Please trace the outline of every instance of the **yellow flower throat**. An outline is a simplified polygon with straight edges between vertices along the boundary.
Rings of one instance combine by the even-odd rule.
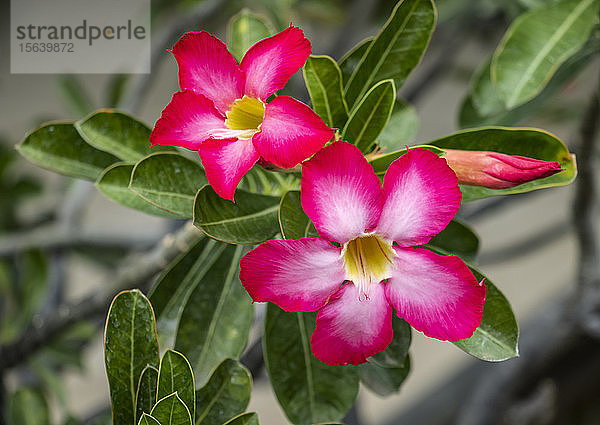
[[[250,139],[255,133],[259,132],[262,124],[265,112],[265,104],[260,99],[249,97],[245,95],[241,98],[236,100],[232,105],[230,110],[226,114],[225,125],[231,130],[236,130],[240,131],[239,138]]]

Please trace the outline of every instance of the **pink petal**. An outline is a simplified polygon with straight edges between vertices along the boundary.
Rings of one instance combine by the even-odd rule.
[[[235,99],[242,97],[244,88],[244,76],[235,59],[227,49],[224,43],[204,30],[200,32],[189,32],[183,35],[175,45],[172,51],[179,65],[179,81],[181,89],[191,89],[196,92],[204,95],[213,101],[215,105],[222,113],[226,112]]]
[[[260,41],[250,48],[242,59],[240,67],[246,74],[245,94],[265,100],[276,91],[282,89],[293,74],[303,66],[311,52],[311,43],[304,37],[303,30],[291,26],[278,34]]]
[[[397,254],[392,275],[385,286],[386,297],[397,311],[399,317],[404,319],[416,329],[422,331],[425,335],[442,340],[455,341],[470,337],[481,322],[487,287],[477,280],[461,259],[455,256],[442,256],[421,248],[406,248],[394,247]]]
[[[174,94],[171,101],[164,109],[161,117],[156,123],[150,137],[151,144],[178,146],[193,150],[197,150],[200,144],[205,140],[211,137],[211,132],[216,129],[226,129],[224,116],[217,111],[212,102],[204,96],[197,94],[190,90],[184,90]]]
[[[271,240],[261,244],[242,258],[240,276],[243,285],[255,302],[273,302],[286,311],[314,311],[323,306],[331,295],[336,292],[344,280],[345,274],[340,254],[341,249],[333,246],[323,239],[299,239],[297,240]]]
[[[318,115],[307,106],[291,97],[279,96],[266,106],[265,114],[260,132],[254,135],[253,142],[265,160],[284,168],[290,168],[313,155],[328,141],[334,136],[334,130],[326,126]]]
[[[235,190],[243,176],[252,168],[259,158],[259,154],[249,140],[245,139],[210,139],[199,146],[198,150],[205,170],[208,181],[218,195],[226,199],[233,201]]]
[[[459,209],[462,196],[455,173],[449,168],[445,161],[432,152],[418,148],[414,148],[391,164],[386,173],[383,186],[384,196],[383,208],[376,232],[383,235],[388,239],[394,240],[401,246],[413,246],[427,243],[431,237],[438,233],[446,227]]]
[[[342,244],[373,228],[377,223],[381,212],[382,198],[382,192],[379,180],[376,176],[372,167],[366,160],[359,149],[346,142],[340,141],[334,143],[318,152],[313,158],[303,164],[301,182],[301,201],[303,209],[313,222],[317,230],[322,237]]]
[[[383,285],[379,284],[372,285],[367,299],[359,299],[359,292],[354,284],[348,283],[341,288],[319,312],[317,316],[316,327],[311,339],[312,351],[319,360],[326,364],[350,364],[357,365],[365,362],[368,357],[385,349],[392,342],[393,333],[391,324],[393,311],[385,297]]]

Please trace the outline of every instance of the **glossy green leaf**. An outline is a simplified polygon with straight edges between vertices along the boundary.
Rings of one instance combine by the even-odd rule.
[[[310,55],[303,68],[303,72],[305,83],[311,99],[313,109],[323,120],[330,127],[340,129],[344,127],[348,118],[348,109],[344,97],[342,85],[342,78],[341,71],[335,61],[330,56],[318,56]]]
[[[250,413],[245,413],[235,417],[229,421],[224,424],[225,425],[259,425],[258,415],[256,413],[252,412]]]
[[[191,417],[194,417],[195,411],[195,390],[193,373],[190,365],[187,359],[181,353],[171,350],[167,350],[164,354],[161,360],[158,379],[157,394],[157,401],[173,393],[177,393],[179,397],[187,407]]]
[[[532,98],[541,91],[559,65],[575,53],[586,41],[593,26],[598,21],[598,10],[600,3],[596,0],[560,0],[555,3],[533,10],[522,15],[512,24],[494,55],[492,62],[492,78],[506,106],[510,109]]]
[[[393,339],[389,346],[383,351],[374,355],[369,357],[369,362],[381,367],[388,368],[404,368],[412,338],[410,325],[404,320],[399,318],[395,313],[392,319]]]
[[[107,166],[119,161],[116,157],[91,146],[82,139],[72,123],[57,122],[44,124],[39,128],[29,133],[20,144],[16,147],[20,154],[30,161],[41,167],[63,174],[84,179],[95,180]]]
[[[214,368],[226,358],[238,358],[245,347],[252,322],[253,310],[250,298],[239,281],[239,262],[244,251],[242,247],[229,245],[203,278],[202,284],[197,286],[190,295],[181,316],[175,342],[175,349],[185,354],[193,368],[196,386],[203,385]]]
[[[156,153],[148,156],[137,163],[133,170],[129,188],[145,199],[160,208],[184,218],[192,218],[194,209],[194,198],[198,189],[208,183],[204,171],[200,164],[178,153]]]
[[[364,363],[358,366],[358,370],[361,381],[365,386],[378,395],[384,397],[391,395],[399,391],[410,371],[410,358],[406,355],[402,367],[386,368],[374,363]]]
[[[198,191],[194,206],[194,224],[211,237],[225,242],[239,244],[256,244],[267,240],[274,236],[280,230],[277,220],[280,198],[271,196],[252,193],[237,189],[235,195],[235,203],[220,197],[208,184]]]
[[[158,401],[152,410],[151,415],[154,418],[162,425],[192,425],[192,421],[190,413],[188,409],[176,392]]]
[[[393,80],[384,80],[372,87],[361,100],[353,109],[342,132],[341,139],[347,141],[356,145],[363,153],[367,153],[371,151],[377,138],[387,124],[393,109],[395,100],[395,88]]]
[[[385,174],[391,163],[407,152],[406,148],[394,152],[386,153],[373,157],[368,160],[372,166],[377,176],[382,180]],[[417,145],[410,148],[423,148],[431,151],[441,156],[444,152],[443,150],[434,146],[426,145]]]
[[[342,74],[342,78],[343,86],[345,87],[349,79],[354,72],[359,63],[369,47],[374,38],[375,37],[369,37],[364,39],[356,45],[340,59],[339,64],[340,69]]]
[[[473,261],[477,254],[479,246],[479,238],[472,229],[462,222],[455,218],[450,222],[446,228],[436,235],[434,235],[427,245],[439,248],[450,254],[457,255],[467,262]]]
[[[566,147],[560,140],[550,133],[538,129],[519,128],[488,127],[465,130],[427,143],[442,149],[454,149],[488,151],[494,151],[514,155],[519,155],[549,161],[556,161],[560,163],[564,171],[549,177],[532,181],[507,189],[489,189],[484,187],[461,185],[464,202],[491,196],[520,193],[548,187],[561,186],[571,183],[576,175],[576,165],[575,160]]]
[[[316,323],[316,313],[288,313],[269,302],[265,319],[264,348],[264,359],[273,389],[286,416],[293,424],[310,424],[340,420],[353,404],[358,392],[358,377],[356,368],[348,366],[331,366],[321,363],[311,351],[310,338]]]
[[[279,212],[279,216],[281,232],[285,239],[314,238],[319,237],[318,233],[309,217],[304,212],[301,205],[300,191],[289,191],[282,197]]]
[[[242,9],[237,15],[233,16],[229,22],[227,30],[227,37],[228,41],[227,46],[229,50],[239,62],[243,57],[245,52],[257,42],[264,38],[269,37],[273,32],[272,26],[267,19],[254,13],[247,9]]]
[[[134,166],[133,164],[121,163],[116,163],[107,168],[100,176],[95,183],[96,187],[107,197],[117,203],[124,206],[153,215],[170,218],[179,218],[180,216],[169,212],[154,205],[143,198],[137,193],[129,189],[129,185]]]
[[[409,74],[419,62],[430,40],[436,20],[436,11],[432,0],[403,0],[398,2],[386,24],[367,49],[347,83],[345,87],[346,100],[350,109],[378,82],[387,79],[393,79],[396,84],[396,88],[400,88]]]
[[[122,291],[116,296],[111,305],[108,313],[105,334],[105,362],[110,390],[114,425],[129,425],[135,423],[136,417],[136,390],[143,369],[148,365],[158,367],[159,360],[155,321],[151,305],[144,295],[138,290]]]
[[[151,365],[147,365],[142,372],[138,384],[136,394],[136,419],[140,421],[144,413],[150,413],[157,400],[157,390],[159,370]]]
[[[245,411],[248,405],[250,399],[252,384],[251,376],[248,370],[236,360],[226,359],[217,367],[204,387],[203,387],[196,392],[196,425],[205,425],[222,424],[231,418]]]
[[[418,117],[414,108],[400,100],[396,99],[389,121],[377,139],[378,145],[388,151],[392,151],[404,148],[408,144],[414,140],[418,129]]]
[[[206,238],[199,241],[186,252],[180,255],[159,277],[149,295],[150,300],[154,308],[157,319],[157,325],[159,332],[159,346],[170,347],[174,346],[175,339],[181,316],[191,294],[198,286],[203,284],[203,280],[223,252],[227,245],[210,239]]]
[[[160,422],[153,417],[148,414],[144,413],[140,419],[138,423],[138,425],[161,425]]]
[[[483,280],[487,288],[486,297],[481,325],[476,329],[472,337],[457,342],[454,344],[467,353],[485,361],[501,361],[518,356],[518,343],[519,329],[510,305],[504,295],[497,289],[493,283],[475,268],[469,267],[479,281]]]
[[[500,97],[495,85],[492,81],[491,74],[491,57],[475,74],[471,86],[471,100],[478,113],[483,116],[488,116],[496,114],[506,110],[503,100]]]
[[[50,416],[47,401],[42,391],[38,389],[23,387],[13,394],[10,400],[10,412],[9,416],[11,425],[46,425],[50,423]]]
[[[125,161],[136,162],[154,152],[174,149],[170,147],[160,146],[152,147],[149,140],[151,130],[146,125],[134,118],[124,113],[111,110],[99,110],[76,122],[75,127],[83,139],[92,146],[98,149],[109,153]]]

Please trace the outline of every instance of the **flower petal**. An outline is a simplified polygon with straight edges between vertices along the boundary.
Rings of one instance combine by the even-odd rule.
[[[431,237],[438,233],[446,227],[459,209],[462,196],[455,173],[448,167],[447,162],[432,152],[418,148],[413,148],[391,164],[386,173],[383,185],[384,198],[383,208],[376,232],[391,240],[395,241],[401,246],[413,246],[427,243]]]
[[[359,292],[354,284],[348,283],[342,287],[320,311],[317,316],[316,327],[311,339],[312,351],[319,360],[326,364],[350,364],[357,365],[365,362],[368,357],[385,349],[392,342],[393,333],[391,324],[393,311],[385,297],[382,283],[371,286],[368,298],[359,300]]]
[[[422,331],[425,335],[442,340],[455,341],[470,337],[481,322],[487,287],[477,280],[461,259],[455,256],[443,256],[421,248],[406,248],[394,247],[397,255],[391,277],[385,285],[386,297],[396,310],[399,317],[404,319],[416,329]]]
[[[259,154],[249,140],[245,139],[210,139],[200,145],[198,150],[205,170],[208,181],[218,195],[226,199],[233,201],[235,190],[243,176],[252,168],[259,158]]]
[[[205,140],[211,137],[212,130],[225,128],[225,118],[215,108],[212,101],[202,95],[197,94],[190,90],[184,90],[174,94],[171,101],[162,112],[162,116],[156,123],[150,137],[151,145],[160,144],[158,145],[178,146],[193,150],[197,150],[200,144]]]
[[[223,114],[235,100],[242,97],[244,88],[244,76],[235,59],[227,49],[224,43],[204,30],[200,32],[189,32],[183,35],[175,45],[172,51],[179,65],[179,82],[181,89],[191,89],[209,98]]]
[[[253,142],[265,160],[284,168],[290,168],[313,155],[329,141],[334,135],[334,130],[326,126],[318,115],[307,106],[291,97],[279,96],[266,106],[264,118],[261,127],[261,131],[253,136]]]
[[[340,256],[341,249],[333,246],[323,239],[306,239],[293,240],[271,240],[261,244],[242,258],[240,276],[241,282],[255,302],[273,302],[286,311],[314,311],[323,306],[331,295],[337,291],[344,279],[345,274]]]
[[[303,31],[299,28],[290,26],[282,32],[258,42],[249,49],[241,61],[240,68],[246,73],[245,94],[265,100],[276,91],[282,89],[293,74],[303,66],[311,52],[311,44],[304,36]]]
[[[313,222],[317,230],[322,237],[342,244],[375,227],[381,214],[382,192],[379,180],[376,176],[372,167],[366,160],[358,148],[346,142],[340,141],[334,143],[318,152],[313,158],[303,164],[303,168],[301,180],[301,201],[303,209]]]

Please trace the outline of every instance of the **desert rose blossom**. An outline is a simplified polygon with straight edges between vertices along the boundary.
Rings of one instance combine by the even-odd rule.
[[[290,168],[314,154],[334,135],[334,130],[326,126],[317,114],[304,104],[290,97],[278,96],[267,104],[266,99],[285,85],[291,76],[303,66],[311,52],[311,45],[299,28],[291,26],[280,33],[260,41],[250,48],[239,65],[222,41],[204,31],[185,33],[175,45],[172,51],[178,63],[180,91],[174,94],[151,133],[150,140],[152,144],[179,146],[198,151],[211,186],[221,197],[232,200],[238,183],[259,159],[283,168]]]
[[[496,152],[482,151],[470,151],[445,149],[445,157],[449,166],[453,169],[457,176],[460,184],[479,186],[495,189],[502,189],[514,187],[523,183],[553,175],[563,170],[558,162],[540,160],[522,156],[510,155]]]
[[[292,240],[272,240],[261,244],[242,258],[240,276],[243,285],[256,302],[273,302],[286,311],[303,312],[319,310],[315,330],[311,338],[312,352],[325,364],[359,364],[388,346],[393,336],[391,323],[393,310],[415,328],[433,338],[454,341],[470,337],[481,322],[486,290],[461,259],[455,256],[442,256],[423,248],[417,248],[446,227],[459,208],[462,196],[455,175],[443,159],[430,151],[414,148],[391,164],[381,184],[372,167],[354,145],[339,141],[321,150],[311,159],[303,163],[301,182],[301,204],[321,237]]]

